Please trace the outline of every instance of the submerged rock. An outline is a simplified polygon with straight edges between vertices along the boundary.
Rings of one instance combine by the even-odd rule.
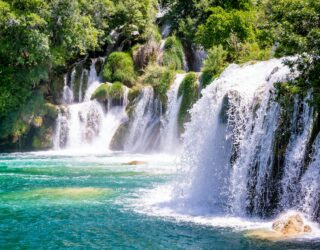
[[[147,164],[147,162],[134,160],[134,161],[129,162],[123,165],[142,165]]]

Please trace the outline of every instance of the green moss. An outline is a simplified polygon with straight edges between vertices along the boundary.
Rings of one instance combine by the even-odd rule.
[[[174,36],[170,36],[172,37],[168,37],[165,43],[164,49],[163,60],[162,64],[173,70],[180,70],[184,68],[184,52],[183,47],[179,39]]]
[[[147,68],[142,80],[144,85],[150,85],[154,88],[155,94],[163,103],[166,103],[166,94],[172,83],[174,81],[175,73],[174,71],[165,67],[163,67],[153,64],[155,65],[149,65]]]
[[[110,87],[109,95],[110,95],[112,99],[121,99],[123,97],[124,87],[122,83],[120,82],[114,82]]]
[[[136,75],[135,76],[134,64],[130,54],[122,52],[114,52],[109,55],[109,56],[104,66],[103,71],[103,76],[104,80],[111,82],[114,82],[119,81],[124,83],[125,85],[130,86],[132,85]]]
[[[100,101],[104,101],[108,99],[108,95],[110,90],[110,85],[107,83],[103,84],[101,84],[94,92],[91,97],[91,100],[96,99]]]
[[[112,84],[106,83],[99,86],[92,95],[91,98],[91,100],[96,99],[100,101],[105,101],[109,98],[113,99],[114,100],[119,100],[121,99],[123,95],[124,87],[122,83],[120,82],[115,82]]]
[[[129,88],[128,99],[130,103],[134,101],[139,95],[141,90],[141,86],[137,85],[135,86],[130,89]]]
[[[181,132],[183,132],[183,125],[190,120],[190,116],[188,111],[189,111],[198,98],[198,92],[197,75],[193,72],[189,72],[186,76],[180,85],[178,93],[179,97],[182,96],[182,98],[180,110],[178,116],[178,120],[180,131]]]

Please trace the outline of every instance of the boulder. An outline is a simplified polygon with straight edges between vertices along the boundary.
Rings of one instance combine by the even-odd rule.
[[[277,241],[281,241],[294,238],[294,237],[298,237],[304,234],[312,233],[312,229],[311,226],[306,224],[306,222],[300,214],[291,212],[284,215],[278,219],[272,224],[272,228],[250,230],[246,232],[246,236],[251,237],[258,238],[264,240]]]
[[[284,235],[295,235],[312,231],[311,227],[309,225],[305,225],[305,224],[302,218],[299,214],[292,214],[294,215],[285,216],[274,222],[272,226],[272,229]]]

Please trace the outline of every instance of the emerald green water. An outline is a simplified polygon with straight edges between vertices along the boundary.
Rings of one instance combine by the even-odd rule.
[[[147,214],[139,210],[142,190],[149,190],[169,182],[175,175],[175,159],[165,156],[152,156],[115,154],[92,156],[87,155],[77,156],[49,153],[31,154],[0,154],[0,249],[60,249],[64,248],[73,249],[319,249],[320,243],[314,240],[276,243],[249,238],[243,232],[230,227],[218,227],[178,220],[172,217],[165,217]],[[147,164],[132,166],[125,164],[133,160],[144,160]]]

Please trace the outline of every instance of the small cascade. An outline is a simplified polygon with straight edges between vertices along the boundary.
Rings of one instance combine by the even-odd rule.
[[[62,100],[64,104],[71,104],[74,100],[74,96],[72,88],[68,86],[68,82],[67,75],[65,75],[64,78],[64,83],[63,94],[62,96],[63,100]]]
[[[96,69],[96,65],[97,59],[93,59],[90,68],[89,74],[87,87],[84,99],[84,101],[90,101],[91,97],[94,92],[99,86],[101,83],[99,76],[97,74]]]
[[[178,120],[178,117],[182,100],[182,96],[179,97],[178,93],[180,85],[187,74],[177,74],[174,82],[169,90],[167,94],[168,102],[168,107],[164,118],[162,122],[163,124],[161,135],[161,146],[162,150],[171,153],[176,152],[179,146]]]
[[[302,167],[303,163],[306,156],[307,145],[310,138],[313,124],[313,110],[308,103],[311,98],[311,94],[310,91],[302,103],[296,95],[294,102],[294,110],[292,120],[292,128],[290,141],[286,151],[284,169],[284,175],[281,182],[281,192],[282,194],[280,204],[281,209],[287,209],[294,205],[299,179],[302,173]]]
[[[82,93],[83,89],[82,91],[83,87],[84,78],[88,73],[89,72],[85,69],[83,69],[81,74],[79,86],[78,101],[80,103],[82,102],[83,98],[83,91]]]
[[[68,126],[69,130],[68,137],[67,148],[74,149],[81,148],[85,144],[89,144],[93,142],[98,136],[101,132],[102,124],[103,124],[104,112],[103,108],[96,100],[91,102],[87,102],[76,104],[69,105],[68,110],[69,114],[68,121]]]
[[[299,198],[299,207],[305,214],[309,215],[311,219],[320,221],[320,162],[320,133],[316,139],[313,145],[313,151],[312,160],[307,170],[303,176],[300,184],[301,188],[300,192],[295,195]]]
[[[112,100],[109,100],[107,109],[102,104],[95,100],[90,100],[92,94],[101,83],[97,74],[95,67],[96,59],[93,59],[90,69],[87,85],[87,89],[82,102],[82,92],[84,77],[87,73],[85,69],[82,71],[80,79],[79,96],[79,103],[74,103],[73,93],[72,89],[67,85],[67,77],[65,77],[65,86],[63,94],[64,103],[68,106],[61,107],[61,109],[56,122],[56,129],[54,139],[54,149],[70,149],[74,150],[83,149],[105,150],[109,149],[109,145],[116,130],[119,126],[122,123],[128,118],[125,110],[128,103],[128,89],[124,87],[122,102],[120,105],[113,105]],[[73,85],[75,74],[74,70],[71,75],[71,86]]]
[[[63,115],[62,114],[60,109],[56,122],[56,128],[53,140],[54,148],[55,150],[59,150],[62,147],[66,146],[68,134],[68,123],[67,118]]]
[[[132,121],[129,128],[128,133],[124,147],[125,151],[140,152],[144,152],[149,151],[157,145],[159,141],[160,117],[160,102],[154,98],[154,92],[152,87],[148,86],[143,88],[138,102],[134,111]]]
[[[206,59],[208,55],[204,48],[200,47],[195,47],[197,48],[192,48],[192,51],[194,55],[193,68],[194,71],[196,72],[200,72],[203,65],[204,60]]]
[[[264,214],[270,198],[268,191],[273,188],[270,175],[273,159],[273,147],[274,135],[278,124],[279,112],[279,106],[276,102],[272,83],[287,81],[290,73],[289,68],[283,65],[281,60],[274,59],[266,62],[259,62],[252,65],[230,65],[217,80],[202,91],[202,97],[193,107],[191,111],[191,122],[186,125],[186,131],[183,137],[184,142],[181,163],[180,175],[175,185],[173,199],[176,207],[180,207],[184,211],[194,214],[212,214],[229,213],[241,215],[248,213],[257,214]]]

